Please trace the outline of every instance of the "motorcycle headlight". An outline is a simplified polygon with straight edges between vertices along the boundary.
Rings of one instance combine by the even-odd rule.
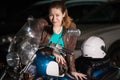
[[[14,53],[8,53],[6,57],[8,65],[12,67],[16,67],[19,63],[19,59],[20,60],[18,55]]]

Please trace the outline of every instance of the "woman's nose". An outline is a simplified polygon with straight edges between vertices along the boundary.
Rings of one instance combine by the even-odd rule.
[[[57,20],[56,19],[56,16],[53,16],[53,21]]]

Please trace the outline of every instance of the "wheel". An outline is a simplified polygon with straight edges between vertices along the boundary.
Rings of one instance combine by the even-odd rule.
[[[112,52],[111,59],[111,63],[112,65],[120,68],[120,50],[116,51],[115,50],[113,54]]]

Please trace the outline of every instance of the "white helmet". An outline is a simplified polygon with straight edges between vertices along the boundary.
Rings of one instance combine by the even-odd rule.
[[[84,41],[81,48],[82,48],[83,55],[81,56],[85,57],[98,58],[104,58],[106,54],[104,51],[105,51],[105,44],[103,40],[104,39],[102,39],[99,37],[96,36],[92,36],[90,37],[86,40]]]

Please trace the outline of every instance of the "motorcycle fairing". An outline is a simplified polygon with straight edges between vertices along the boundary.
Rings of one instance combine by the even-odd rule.
[[[42,30],[39,28],[40,24],[38,24],[37,20],[33,18],[28,18],[28,20],[23,26],[16,34],[13,39],[9,47],[9,48],[8,52],[11,53],[13,53],[19,55],[20,58],[20,62],[24,65],[30,64],[29,63],[29,62],[34,60],[31,58],[34,58],[36,54],[35,54],[38,49],[40,43],[41,35]]]

